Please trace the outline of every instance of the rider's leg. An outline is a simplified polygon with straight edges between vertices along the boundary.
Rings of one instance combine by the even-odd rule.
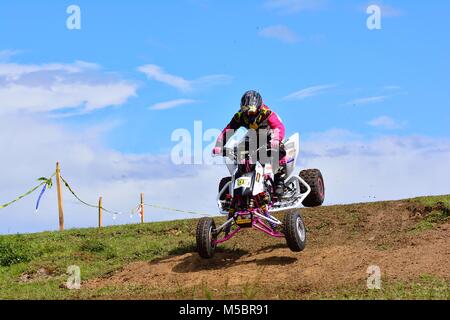
[[[284,144],[280,144],[280,151],[279,168],[274,178],[275,186],[275,194],[277,197],[281,197],[283,195],[285,186],[284,184],[285,178],[285,176],[287,172],[287,157],[285,149]]]

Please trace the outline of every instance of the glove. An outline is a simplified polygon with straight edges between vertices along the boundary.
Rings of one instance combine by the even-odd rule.
[[[217,156],[222,154],[222,148],[218,147],[215,147],[212,152],[214,154],[212,155],[216,155]]]
[[[278,140],[272,139],[271,142],[271,149],[273,149],[278,150],[280,146],[280,142]]]

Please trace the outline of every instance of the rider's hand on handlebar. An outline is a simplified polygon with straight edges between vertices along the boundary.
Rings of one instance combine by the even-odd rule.
[[[279,149],[280,145],[280,142],[278,140],[274,139],[272,139],[270,145],[271,149],[275,149],[275,150]]]
[[[213,155],[216,156],[222,155],[223,151],[222,152],[222,148],[218,147],[215,147],[212,152]]]

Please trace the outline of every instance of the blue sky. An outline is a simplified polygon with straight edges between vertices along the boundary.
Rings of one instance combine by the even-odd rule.
[[[246,89],[259,89],[267,104],[277,111],[285,123],[288,133],[300,132],[314,149],[314,139],[331,141],[339,136],[346,142],[335,143],[344,150],[355,140],[373,147],[388,136],[403,146],[415,136],[423,140],[411,142],[411,146],[431,145],[440,152],[448,150],[450,110],[450,43],[448,39],[450,3],[443,1],[424,2],[400,0],[394,1],[269,0],[225,1],[192,0],[168,1],[4,1],[0,2],[0,71],[4,70],[0,80],[0,115],[18,123],[22,117],[52,128],[56,126],[71,133],[68,141],[77,141],[97,130],[94,148],[105,149],[125,155],[167,155],[174,144],[169,138],[176,128],[192,129],[194,120],[202,120],[204,128],[223,128],[238,108],[240,97]],[[382,10],[382,30],[368,30],[366,9],[369,4],[378,4]],[[81,9],[81,30],[67,30],[66,25],[66,7],[76,3]],[[12,80],[10,71],[31,66],[37,69]],[[18,145],[6,147],[11,157],[22,158]],[[36,142],[44,154],[49,144],[46,136]],[[75,87],[70,96],[61,84]],[[45,84],[43,91],[35,92],[36,83]],[[12,84],[21,84],[20,91],[13,91]],[[62,147],[54,152],[57,158],[64,151]],[[73,173],[83,177],[79,170],[74,166]],[[163,110],[152,110],[158,105]],[[66,71],[75,67],[76,72]]]
[[[406,124],[399,132],[403,134],[415,133],[436,136],[448,135],[447,121],[450,117],[449,63],[450,43],[445,40],[450,24],[448,17],[450,6],[447,2],[436,2],[425,5],[409,1],[382,2],[395,14],[383,18],[383,30],[369,31],[366,27],[365,1],[323,1],[309,10],[289,13],[289,6],[281,10],[270,9],[265,1],[134,1],[130,3],[119,1],[77,1],[81,9],[82,25],[81,31],[70,31],[65,28],[67,1],[2,1],[0,29],[3,49],[21,50],[12,60],[23,63],[72,62],[79,60],[100,64],[105,72],[114,72],[120,77],[132,81],[138,86],[137,95],[118,108],[109,108],[84,116],[64,120],[75,125],[119,118],[121,124],[111,134],[107,142],[115,148],[129,152],[152,152],[166,149],[173,128],[188,127],[195,120],[203,120],[207,127],[221,128],[237,108],[240,96],[247,88],[259,88],[268,104],[278,111],[291,131],[319,131],[334,127],[377,133],[367,122],[383,114]],[[156,64],[167,72],[188,79],[217,74],[228,75],[233,79],[227,84],[185,93],[167,85],[149,80],[136,69],[145,64]],[[262,28],[284,25],[297,35],[299,42],[287,43],[258,35]],[[336,85],[314,99],[281,101],[288,94],[305,88],[322,85]],[[152,104],[175,99],[192,99],[200,102],[162,112],[147,110]],[[381,103],[353,106],[345,105],[348,101],[385,96]],[[145,138],[155,128],[163,138],[157,143]],[[385,90],[387,86],[400,87],[395,90]]]

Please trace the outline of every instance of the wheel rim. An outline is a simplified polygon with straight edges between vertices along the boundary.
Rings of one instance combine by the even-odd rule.
[[[319,194],[322,200],[324,197],[324,184],[321,178],[318,178],[318,186]]]
[[[297,232],[299,236],[301,241],[303,242],[305,241],[306,233],[304,225],[300,217],[298,217],[296,222],[297,228]]]

